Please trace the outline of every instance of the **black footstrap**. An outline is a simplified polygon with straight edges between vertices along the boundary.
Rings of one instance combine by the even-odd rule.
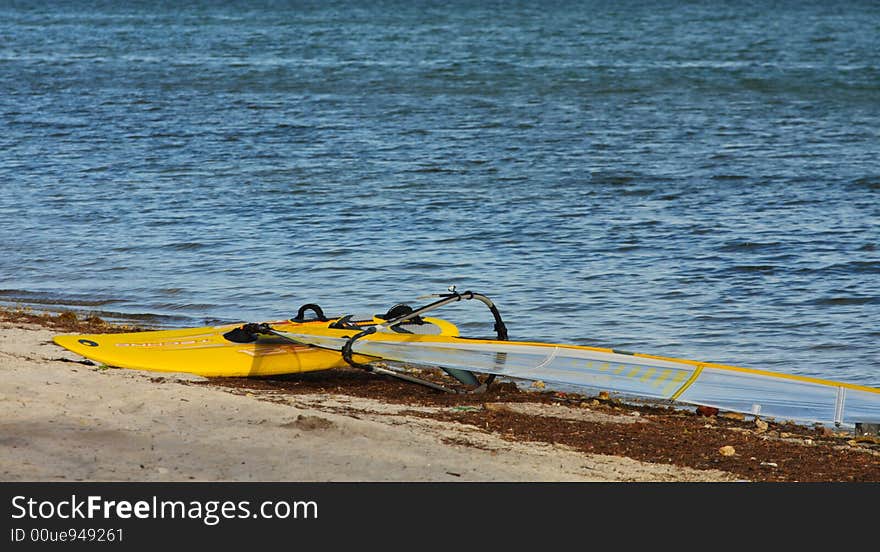
[[[311,310],[317,317],[309,320],[315,320],[323,322],[328,321],[323,311],[319,305],[311,303],[309,304],[305,304],[300,307],[297,313],[296,317],[290,319],[291,321],[300,323],[306,321],[305,316],[306,311]]]
[[[271,328],[266,323],[248,323],[223,334],[223,338],[235,343],[252,343],[257,341],[259,335],[264,334],[272,334]]]

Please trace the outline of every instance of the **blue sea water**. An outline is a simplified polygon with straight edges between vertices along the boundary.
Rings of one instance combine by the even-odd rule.
[[[514,338],[600,345],[880,386],[880,4],[873,2],[331,2],[0,2],[0,304],[86,311],[161,327],[289,317],[301,303],[318,302],[330,313],[375,312],[456,285],[494,298]],[[471,335],[491,335],[491,317],[476,304],[459,304],[440,312]]]

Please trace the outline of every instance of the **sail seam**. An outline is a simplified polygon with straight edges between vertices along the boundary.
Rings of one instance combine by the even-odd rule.
[[[559,351],[559,347],[555,347],[551,353],[542,363],[532,369],[538,370],[543,368],[552,362],[553,359],[555,358]]]

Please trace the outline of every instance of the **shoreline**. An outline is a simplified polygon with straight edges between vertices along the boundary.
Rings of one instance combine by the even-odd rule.
[[[144,329],[109,324],[93,316],[0,310],[0,447],[0,480],[11,481],[460,481],[798,482],[880,482],[880,442],[874,438],[856,438],[851,432],[744,419],[723,413],[690,412],[669,407],[626,404],[605,397],[522,390],[511,384],[496,384],[484,395],[450,395],[353,369],[333,370],[270,378],[206,378],[185,374],[158,373],[100,367],[50,342],[58,333],[100,333]]]

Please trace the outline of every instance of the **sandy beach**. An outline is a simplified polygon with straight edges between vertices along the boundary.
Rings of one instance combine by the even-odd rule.
[[[753,430],[744,422],[699,418],[691,414],[654,413],[612,404],[530,399],[527,393],[512,393],[508,402],[503,394],[443,403],[428,390],[411,391],[422,395],[383,401],[382,378],[368,374],[340,375],[318,372],[306,380],[210,382],[196,375],[141,372],[98,366],[51,343],[53,336],[66,330],[20,321],[5,321],[0,327],[0,481],[510,481],[720,482],[761,480],[795,452],[800,466],[811,469],[805,458],[839,454],[826,461],[831,471],[852,461],[859,464],[825,480],[875,480],[880,459],[870,443],[862,444],[825,430],[828,443],[819,451],[820,435]],[[661,432],[664,421],[691,424],[696,430],[675,428],[683,437],[679,446]],[[675,447],[697,448],[706,461],[689,466]],[[642,450],[650,435],[659,435],[670,450]],[[600,453],[590,453],[567,433],[570,426]],[[734,459],[755,465],[753,478],[733,463]],[[717,444],[729,442],[738,449],[736,454],[725,454]],[[602,447],[598,435],[610,436],[608,447]],[[637,429],[644,439],[626,437]],[[556,423],[542,435],[539,428]]]

